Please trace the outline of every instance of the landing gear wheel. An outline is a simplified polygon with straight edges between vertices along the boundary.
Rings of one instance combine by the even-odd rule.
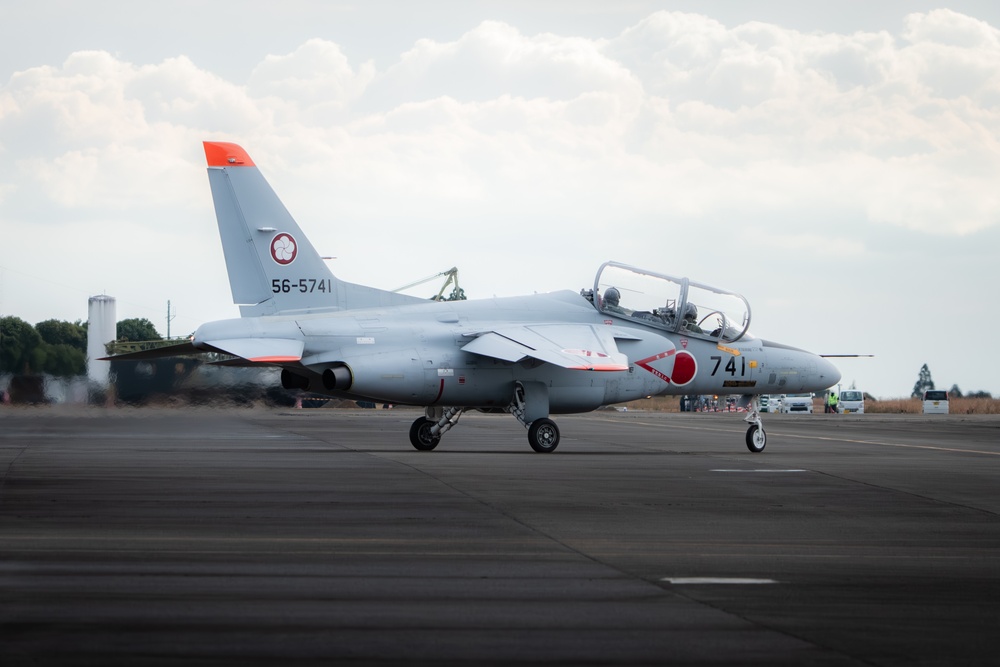
[[[546,418],[542,418],[531,422],[528,431],[528,436],[529,444],[535,452],[542,453],[551,453],[557,448],[560,438],[559,430],[556,424],[551,420]]]
[[[434,449],[440,442],[440,435],[436,436],[431,433],[431,428],[435,423],[425,417],[421,417],[414,421],[410,428],[409,435],[410,441],[414,448],[421,451],[429,451]]]
[[[755,424],[750,426],[746,434],[746,443],[749,450],[754,453],[759,453],[763,451],[766,445],[766,435],[762,427]]]

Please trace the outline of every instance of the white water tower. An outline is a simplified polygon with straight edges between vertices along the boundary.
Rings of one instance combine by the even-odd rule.
[[[116,339],[116,301],[114,297],[103,295],[99,295],[89,298],[87,351],[88,361],[88,376],[90,381],[105,389],[109,385],[110,362],[97,360],[101,357],[107,356],[106,344]]]

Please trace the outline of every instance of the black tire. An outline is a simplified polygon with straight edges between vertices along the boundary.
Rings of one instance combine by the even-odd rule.
[[[749,450],[754,453],[759,453],[763,451],[766,445],[766,435],[764,429],[755,424],[747,430],[746,437],[746,443]]]
[[[542,453],[551,453],[557,448],[560,438],[559,430],[556,424],[551,420],[546,418],[542,418],[531,422],[528,431],[528,436],[529,444],[535,452]]]
[[[409,433],[410,442],[415,449],[422,451],[429,451],[434,449],[439,443],[441,439],[440,435],[435,436],[431,434],[430,428],[435,424],[430,420],[424,417],[420,417],[412,423]]]

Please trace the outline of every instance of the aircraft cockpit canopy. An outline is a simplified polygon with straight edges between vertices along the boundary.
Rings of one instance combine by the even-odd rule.
[[[751,337],[748,333],[751,316],[749,303],[743,296],[689,280],[651,272],[615,262],[607,262],[600,268],[596,277],[594,291],[589,295],[599,311],[677,333],[729,342]]]

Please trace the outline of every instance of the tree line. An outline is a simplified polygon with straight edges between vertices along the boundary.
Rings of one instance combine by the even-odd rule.
[[[17,317],[7,316],[0,318],[0,372],[18,375],[45,374],[63,377],[71,377],[85,374],[87,369],[87,339],[88,323],[79,320],[72,322],[50,319],[33,325]],[[130,318],[118,322],[116,326],[116,341],[130,341],[162,340],[154,325],[147,318]]]
[[[925,363],[921,368],[919,372],[918,378],[911,393],[911,397],[920,399],[925,391],[935,390],[935,384],[932,378],[928,365]],[[952,387],[948,392],[949,396],[956,398],[984,398],[991,399],[992,395],[986,391],[975,391],[964,394],[956,383]]]

